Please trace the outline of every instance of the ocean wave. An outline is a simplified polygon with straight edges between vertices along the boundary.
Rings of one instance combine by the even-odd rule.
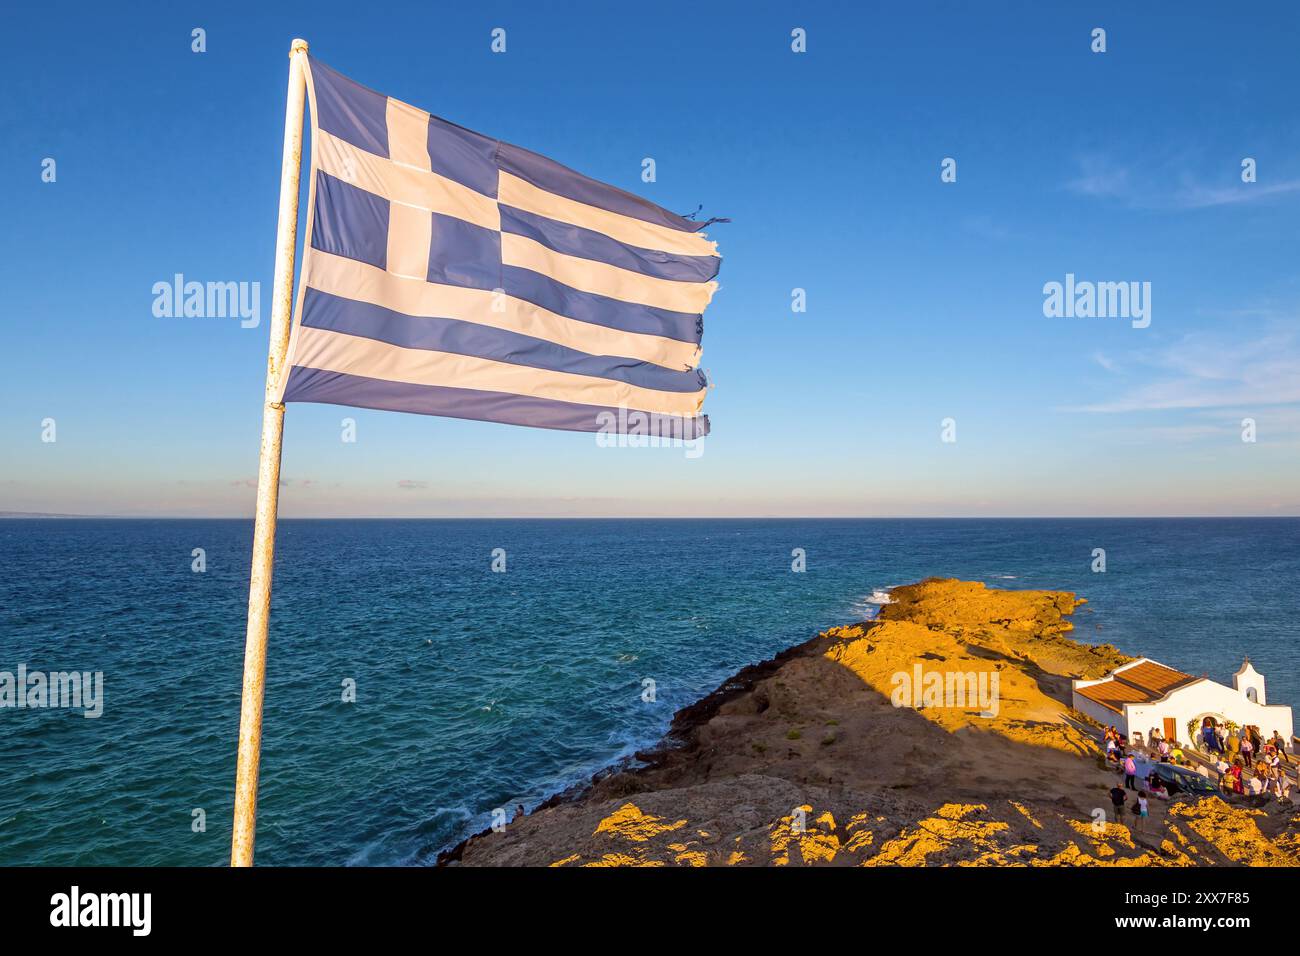
[[[879,612],[881,607],[892,602],[890,594],[891,588],[877,588],[872,591],[870,595],[857,599],[851,606],[852,613],[868,620],[873,619]]]

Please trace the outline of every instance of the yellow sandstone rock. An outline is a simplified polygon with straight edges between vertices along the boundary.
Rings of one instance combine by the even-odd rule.
[[[584,792],[511,824],[505,831],[474,836],[450,855],[466,865],[701,866],[893,865],[1152,866],[1300,864],[1300,816],[1276,803],[1257,811],[1212,797],[1151,802],[1151,816],[1135,831],[1130,814],[1117,823],[1107,793],[1117,780],[1100,759],[1099,728],[1070,707],[1070,679],[1101,676],[1129,659],[1109,645],[1091,646],[1071,639],[1071,616],[1083,602],[1069,592],[996,590],[975,582],[932,579],[895,589],[875,622],[836,627],[764,664],[745,669],[707,699],[678,713],[668,742],[640,769],[604,775]]]

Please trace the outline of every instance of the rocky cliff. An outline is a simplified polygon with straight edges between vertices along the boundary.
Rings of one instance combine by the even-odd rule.
[[[768,661],[745,669],[704,700],[677,713],[668,737],[637,766],[612,770],[579,792],[561,795],[501,831],[474,836],[442,857],[444,863],[493,866],[754,865],[1295,865],[1300,863],[1300,819],[1286,806],[1251,809],[1212,798],[1152,801],[1152,817],[1136,832],[1131,815],[1115,823],[1107,793],[1117,779],[1100,758],[1099,729],[1070,707],[1070,679],[1100,676],[1128,659],[1110,645],[1092,646],[1070,639],[1071,617],[1083,601],[1066,592],[994,590],[977,583],[934,579],[896,589],[876,620],[832,629]]]

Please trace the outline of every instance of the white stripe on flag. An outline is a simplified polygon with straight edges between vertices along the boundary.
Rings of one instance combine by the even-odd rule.
[[[552,219],[598,232],[629,245],[671,253],[699,256],[719,256],[715,243],[698,233],[684,232],[604,210],[548,192],[502,170],[498,179],[498,199],[503,204]]]
[[[509,295],[391,275],[369,264],[313,249],[305,262],[304,285],[328,294],[364,302],[408,315],[455,319],[520,333],[593,355],[618,356],[637,359],[673,369],[689,369],[697,367],[702,350],[695,344],[649,334],[629,332],[574,320]]]
[[[298,327],[293,365],[389,381],[500,392],[605,407],[621,407],[665,414],[692,417],[699,413],[707,390],[685,393],[643,388],[604,378],[534,368],[452,353],[399,347],[381,341],[305,326]]]
[[[689,282],[653,277],[605,263],[557,252],[528,237],[506,232],[501,235],[501,256],[504,265],[526,268],[551,278],[575,289],[625,301],[688,314],[703,313],[717,287],[717,282]]]

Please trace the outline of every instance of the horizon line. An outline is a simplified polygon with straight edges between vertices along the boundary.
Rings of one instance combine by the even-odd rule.
[[[1300,514],[1214,514],[1138,515],[1116,514],[1091,515],[1069,514],[1047,515],[931,515],[919,514],[885,515],[552,515],[316,515],[278,516],[277,521],[421,521],[512,520],[545,521],[580,520],[595,521],[743,521],[766,520],[874,521],[897,520],[922,521],[960,520],[965,521],[994,520],[1192,520],[1297,519]],[[0,520],[188,520],[253,521],[255,515],[115,514],[80,514],[37,512],[0,512]]]

